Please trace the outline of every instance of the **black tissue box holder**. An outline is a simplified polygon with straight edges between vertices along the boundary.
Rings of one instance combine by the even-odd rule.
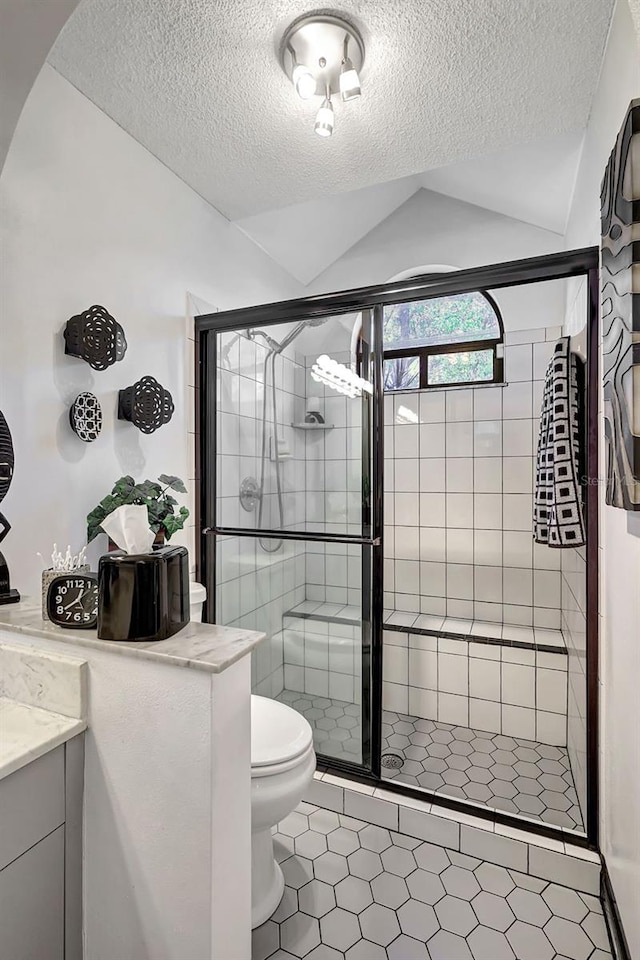
[[[99,639],[123,641],[156,641],[166,639],[184,628],[190,619],[188,551],[183,546],[164,546],[146,554],[127,554],[123,551],[115,551],[100,557],[98,572],[98,606],[97,635]]]

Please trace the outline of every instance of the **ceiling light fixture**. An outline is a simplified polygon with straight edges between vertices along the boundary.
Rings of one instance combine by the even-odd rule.
[[[334,130],[335,116],[332,104],[330,91],[327,89],[325,98],[316,116],[315,127],[315,133],[324,138],[331,136]]]
[[[307,65],[296,63],[292,75],[292,81],[299,97],[303,100],[307,100],[316,95],[317,86],[316,81]]]
[[[335,114],[332,97],[339,96],[345,102],[358,98],[361,94],[360,74],[364,63],[365,51],[363,40],[357,28],[349,21],[340,16],[318,12],[305,15],[293,22],[285,32],[280,45],[280,61],[284,71],[292,83],[297,94],[302,100],[309,100],[317,96],[324,96],[315,119],[315,133],[324,138],[328,138],[333,134],[335,123]]]
[[[361,94],[361,89],[359,75],[348,55],[348,50],[349,36],[345,34],[344,45],[344,53],[340,71],[339,86],[343,102],[358,98]]]

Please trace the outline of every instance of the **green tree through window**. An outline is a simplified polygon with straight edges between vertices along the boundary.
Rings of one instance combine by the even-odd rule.
[[[386,390],[395,390],[460,383],[489,382],[501,379],[501,365],[495,348],[502,342],[502,326],[497,307],[491,298],[482,292],[471,293],[385,306],[383,331],[384,341],[384,385]]]

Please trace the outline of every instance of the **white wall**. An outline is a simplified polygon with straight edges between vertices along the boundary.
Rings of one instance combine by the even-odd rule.
[[[602,484],[601,512],[601,789],[601,845],[608,865],[632,956],[640,956],[640,729],[638,701],[640,666],[640,515],[605,506]],[[618,0],[600,80],[586,135],[566,237],[568,248],[599,243],[599,200],[601,177],[630,100],[640,95],[640,48],[626,0]]]
[[[0,0],[0,63],[2,67],[2,82],[0,86],[0,167],[1,171],[23,105],[51,47],[63,26],[78,4],[78,0],[58,0],[44,4],[39,0]]]
[[[13,585],[24,593],[38,593],[41,563],[35,552],[49,556],[53,541],[79,549],[85,538],[85,516],[121,474],[154,478],[161,472],[175,473],[189,481],[186,394],[185,302],[187,290],[222,309],[298,296],[302,288],[251,242],[50,67],[45,65],[25,106],[0,181],[0,218],[3,224],[0,332],[0,404],[14,437],[16,464],[14,482],[1,507],[13,527],[2,548],[11,565]],[[103,304],[123,325],[129,346],[125,358],[104,372],[95,372],[84,362],[64,355],[62,331],[68,318],[95,303]],[[177,409],[172,421],[150,437],[142,435],[134,426],[116,420],[117,392],[149,372],[172,392]],[[102,434],[94,444],[83,444],[68,428],[68,407],[82,389],[98,394],[105,420]]]
[[[427,264],[445,264],[465,268],[541,255],[563,249],[564,243],[561,235],[445,195],[421,189],[310,284],[310,293],[329,291],[385,282],[404,271]],[[544,316],[546,303],[550,315],[564,302],[560,284],[545,284],[541,297],[533,298],[530,311],[516,291],[513,296],[518,301],[518,311],[510,311],[509,329],[525,330],[554,323]],[[505,290],[500,293],[500,305],[508,308],[512,303],[511,291]]]

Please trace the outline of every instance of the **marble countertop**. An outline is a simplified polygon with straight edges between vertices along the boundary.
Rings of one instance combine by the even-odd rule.
[[[85,730],[87,726],[86,720],[66,716],[6,698],[0,698],[0,780]]]
[[[220,673],[252,651],[265,637],[265,633],[204,623],[191,622],[180,632],[165,640],[152,642],[140,641],[127,642],[99,640],[95,630],[64,629],[42,619],[40,602],[25,597],[20,603],[0,606],[0,631],[53,640],[102,650],[119,655],[197,669],[216,674]]]

